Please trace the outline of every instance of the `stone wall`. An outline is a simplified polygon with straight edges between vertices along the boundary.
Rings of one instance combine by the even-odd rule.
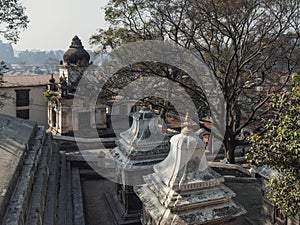
[[[52,217],[54,220],[56,213],[56,204],[53,204],[57,190],[57,179],[55,174],[57,170],[57,154],[53,149],[51,134],[46,133],[44,127],[38,127],[35,122],[23,120],[5,116],[0,116],[0,119],[8,121],[0,133],[1,150],[0,154],[5,154],[8,150],[3,149],[4,141],[13,140],[6,146],[11,150],[9,154],[13,154],[14,158],[9,159],[6,154],[5,157],[13,166],[9,168],[7,175],[8,175],[6,182],[1,179],[1,201],[0,219],[3,225],[25,225],[44,224],[46,216],[48,222]],[[2,161],[0,166],[5,166]]]

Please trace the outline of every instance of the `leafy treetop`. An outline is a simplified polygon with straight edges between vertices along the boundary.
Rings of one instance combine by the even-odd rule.
[[[16,43],[17,42],[19,38],[20,30],[27,28],[27,25],[29,21],[27,16],[26,16],[24,12],[24,8],[19,2],[19,0],[0,0],[0,36],[5,37],[3,38],[14,43]]]
[[[274,118],[268,120],[266,124],[266,132],[260,135],[258,134],[253,135],[250,139],[252,146],[247,156],[251,163],[258,166],[266,166],[279,172],[270,179],[268,193],[269,197],[279,208],[283,212],[288,215],[295,215],[299,213],[300,199],[300,124],[300,76],[294,74],[291,79],[293,83],[292,88],[281,94],[274,94],[272,97],[270,106],[274,113]]]

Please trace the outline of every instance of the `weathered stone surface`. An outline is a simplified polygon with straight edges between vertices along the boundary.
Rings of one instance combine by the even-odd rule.
[[[35,222],[32,224],[41,224],[41,218],[43,211],[43,199],[41,199],[46,193],[32,192],[37,188],[39,188],[41,184],[38,177],[36,180],[38,166],[44,166],[40,162],[44,141],[45,134],[45,130],[41,127],[36,133],[35,131],[34,142],[28,142],[28,151],[25,157],[23,165],[20,165],[20,174],[16,183],[12,188],[14,189],[13,195],[12,195],[7,207],[2,223],[6,225],[11,225],[28,224],[26,221],[35,218]],[[41,173],[39,177],[43,178],[45,174]],[[32,196],[33,193],[37,195]],[[33,223],[29,221],[29,224]]]
[[[218,162],[210,162],[209,164],[216,172],[221,173],[224,177],[224,175],[240,177],[251,177],[251,173],[248,170],[241,166],[236,164],[229,164]]]
[[[38,165],[32,189],[32,193],[33,193],[30,199],[30,206],[27,215],[27,219],[26,224],[29,225],[34,224],[38,224],[42,225],[43,217],[45,209],[45,202],[47,194],[47,190],[49,175],[49,168],[51,164],[52,148],[51,138],[52,137],[48,136],[45,142],[45,144],[41,143],[42,147],[41,152],[41,156],[40,161]]]
[[[73,219],[74,217],[74,225],[85,225],[84,214],[83,203],[81,186],[79,170],[78,168],[73,168],[72,171],[72,195],[74,210]]]
[[[45,199],[45,206],[43,218],[43,225],[55,225],[57,220],[57,215],[58,193],[59,179],[58,181],[59,163],[58,146],[53,144],[52,149],[53,147],[51,159],[51,164],[49,168],[49,175],[47,191],[47,195]]]
[[[0,174],[1,178],[0,180],[2,195],[0,200],[1,208],[0,223],[4,225],[38,225],[57,224],[56,214],[57,214],[58,178],[57,173],[57,153],[58,149],[56,147],[53,155],[52,140],[52,136],[45,132],[45,127],[38,127],[35,122],[15,118],[4,116],[0,116],[0,150],[1,158],[0,165],[1,169],[8,172]],[[52,220],[47,220],[50,216]]]
[[[154,166],[154,173],[144,177],[146,184],[135,187],[135,191],[143,203],[144,211],[142,221],[143,224],[152,225],[162,224],[166,225],[211,224],[224,224],[232,221],[246,212],[243,207],[240,206],[231,199],[235,197],[235,193],[223,184],[224,178],[209,167],[205,155],[204,145],[187,124],[180,134],[176,135],[171,138],[171,147],[170,152],[166,159],[160,163]]]
[[[33,138],[37,129],[37,124],[31,121],[27,121],[4,115],[0,114],[0,171],[2,171],[0,174],[0,218],[3,218],[9,200],[13,192],[18,179],[19,178],[20,170],[24,162],[26,152],[33,141]]]
[[[139,199],[133,191],[133,185],[141,184],[144,183],[143,176],[153,173],[153,166],[163,160],[167,155],[169,151],[169,138],[165,132],[161,131],[158,125],[158,117],[149,109],[144,108],[133,115],[133,123],[131,127],[120,135],[121,137],[117,142],[118,146],[110,151],[112,157],[115,162],[115,179],[119,184],[116,185],[116,193],[112,195],[107,196],[108,203],[118,224],[139,224],[139,221],[142,205]]]
[[[59,153],[60,157],[60,173],[59,180],[60,186],[58,192],[58,203],[57,208],[58,206],[57,220],[57,224],[60,225],[65,225],[66,223],[66,216],[67,212],[66,212],[67,192],[67,185],[66,187],[67,181],[67,168],[65,156],[65,152],[61,152]],[[71,225],[71,221],[67,221],[70,223]]]

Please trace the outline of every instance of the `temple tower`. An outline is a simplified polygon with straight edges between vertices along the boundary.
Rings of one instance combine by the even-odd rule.
[[[74,91],[84,72],[90,65],[90,57],[89,53],[85,50],[80,39],[79,40],[78,36],[74,36],[68,50],[64,53],[63,57],[63,61],[64,62],[59,65],[59,73],[60,77],[64,77],[66,79],[68,87],[69,87],[69,91]]]
[[[106,128],[106,107],[101,104],[98,105],[94,108],[90,106],[88,102],[83,100],[80,105],[74,105],[73,101],[78,84],[85,72],[91,64],[89,53],[84,48],[79,38],[76,35],[72,40],[71,44],[65,53],[59,67],[59,81],[55,81],[52,77],[49,82],[49,87],[47,92],[48,98],[48,124],[50,129],[53,133],[64,134],[70,134],[74,131],[81,130],[88,130],[92,128]]]

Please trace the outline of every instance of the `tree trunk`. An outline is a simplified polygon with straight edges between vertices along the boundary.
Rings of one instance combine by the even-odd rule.
[[[233,147],[228,148],[230,149],[226,149],[226,157],[229,162],[229,163],[234,164],[235,164],[235,148]]]
[[[228,163],[235,164],[235,153],[236,141],[233,136],[232,138],[230,135],[225,135],[223,145],[224,143],[225,151],[225,155],[226,159],[230,162]]]
[[[167,124],[166,117],[166,109],[164,108],[163,107],[160,111],[160,116],[163,121]]]

